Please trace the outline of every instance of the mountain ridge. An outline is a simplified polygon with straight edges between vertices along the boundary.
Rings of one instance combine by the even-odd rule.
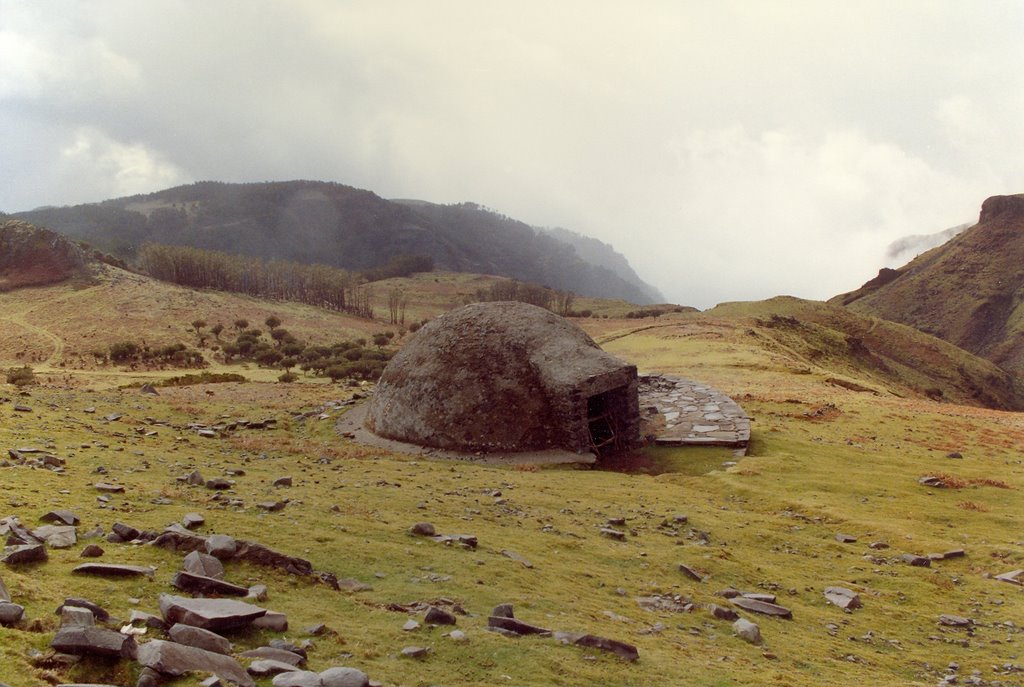
[[[977,223],[943,244],[923,253],[898,269],[883,268],[876,277],[854,291],[835,296],[829,302],[843,305],[855,311],[910,325],[990,360],[1018,376],[1024,375],[1024,194],[989,197],[984,201]]]
[[[495,274],[591,296],[623,299],[640,304],[653,304],[651,287],[637,278],[635,282],[616,271],[583,259],[571,244],[538,231],[529,225],[470,203],[440,205],[419,201],[389,201],[370,191],[332,182],[300,180],[238,184],[204,181],[149,193],[66,207],[45,207],[8,215],[72,236],[127,259],[145,242],[166,243],[299,262],[321,263],[352,270],[375,268],[400,255],[422,255],[430,257],[438,268],[452,271]]]

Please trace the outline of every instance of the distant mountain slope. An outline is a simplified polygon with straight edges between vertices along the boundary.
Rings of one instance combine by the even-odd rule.
[[[994,196],[984,201],[978,223],[944,244],[921,255],[899,269],[885,269],[858,290],[834,297],[830,302],[845,305],[854,311],[904,323],[941,338],[985,358],[1018,375],[1024,375],[1024,194],[1008,196]]]
[[[640,286],[651,302],[664,302],[665,298],[658,289],[642,280],[623,255],[616,251],[613,246],[593,238],[559,227],[548,228],[542,227],[535,227],[540,231],[573,246],[580,257],[591,264],[609,269],[621,278],[630,283]]]
[[[527,225],[470,204],[444,206],[421,202],[388,201],[368,191],[333,183],[310,181],[241,184],[202,182],[149,194],[69,207],[48,207],[12,215],[84,240],[109,252],[129,258],[144,241],[183,245],[276,259],[321,263],[356,270],[378,266],[401,254],[430,255],[438,268],[452,271],[487,273],[536,282],[585,295],[624,299],[643,304],[652,302],[642,282],[632,283],[605,267],[588,263],[568,244],[538,232]]]

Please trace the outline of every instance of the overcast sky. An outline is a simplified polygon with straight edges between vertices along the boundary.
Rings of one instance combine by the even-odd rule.
[[[1024,5],[1020,0],[859,2],[815,0],[684,1],[365,1],[0,1],[0,211],[95,201],[197,181],[330,180],[372,190],[384,197],[419,198],[442,203],[474,201],[532,224],[565,227],[611,243],[672,301],[705,308],[721,301],[761,299],[781,294],[822,299],[859,286],[885,264],[887,245],[905,235],[932,233],[976,219],[982,200],[991,195],[1024,192]]]

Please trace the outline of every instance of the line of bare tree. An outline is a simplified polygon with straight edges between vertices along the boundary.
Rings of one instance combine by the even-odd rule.
[[[185,246],[176,246],[148,243],[139,248],[137,256],[138,265],[147,274],[158,279],[194,288],[205,288],[240,293],[261,298],[295,301],[369,318],[373,317],[370,289],[361,283],[357,277],[345,270],[324,265],[314,265],[278,260],[266,261],[257,257],[239,255]]]

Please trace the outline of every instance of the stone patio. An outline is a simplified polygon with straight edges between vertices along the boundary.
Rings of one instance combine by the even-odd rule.
[[[750,438],[750,419],[739,405],[729,397],[708,385],[683,378],[665,375],[646,375],[639,378],[639,399],[642,416],[651,413],[653,408],[664,417],[665,427],[656,433],[655,443],[659,445],[690,446],[722,446],[735,448],[740,456],[745,454]]]

